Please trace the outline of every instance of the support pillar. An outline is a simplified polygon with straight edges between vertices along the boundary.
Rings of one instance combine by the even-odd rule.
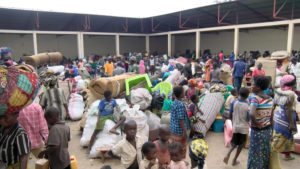
[[[196,33],[196,58],[200,58],[200,48],[201,50],[200,45],[200,33],[198,30]]]
[[[168,35],[168,56],[170,56],[171,58],[172,54],[172,36],[169,32]]]
[[[288,27],[288,31],[287,44],[287,51],[291,57],[292,53],[293,46],[294,34],[294,23],[290,22],[292,23],[289,23]]]
[[[234,48],[235,60],[238,56],[239,52],[239,28],[235,27],[234,30]]]
[[[146,52],[148,52],[149,54],[150,50],[150,42],[149,35],[146,35],[145,39],[146,41]]]
[[[78,53],[78,57],[79,59],[83,59],[84,57],[84,48],[83,35],[80,31],[77,35],[77,41]]]
[[[38,55],[38,51],[37,40],[37,34],[35,31],[33,34],[33,47],[35,56],[37,53]]]
[[[115,52],[118,57],[120,54],[120,37],[118,33],[116,36],[115,34],[115,44],[116,48]]]

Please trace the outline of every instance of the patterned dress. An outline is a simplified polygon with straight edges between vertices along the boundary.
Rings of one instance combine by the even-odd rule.
[[[261,124],[262,128],[260,129],[255,127],[251,124],[250,144],[249,147],[248,163],[247,168],[250,169],[268,169],[269,167],[269,162],[271,150],[271,145],[270,143],[272,134],[271,123],[271,119],[273,103],[272,98],[265,99],[257,95],[253,95],[251,101],[251,105],[254,105],[256,108],[256,120]]]

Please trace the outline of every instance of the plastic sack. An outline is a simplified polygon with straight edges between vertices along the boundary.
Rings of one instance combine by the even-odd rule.
[[[161,72],[164,73],[168,71],[169,67],[167,65],[163,64],[161,68]]]
[[[176,70],[172,71],[170,76],[168,76],[168,78],[164,81],[167,82],[168,82],[172,84],[172,86],[177,86],[183,81],[185,77],[182,75],[181,76],[181,72],[175,69]]]
[[[139,109],[139,105],[134,105],[133,108],[130,108],[125,111],[123,115],[126,117],[126,121],[133,120],[137,123],[137,136],[141,137],[143,140],[147,141],[149,136],[149,127],[147,123],[147,117],[144,112],[140,111]]]
[[[85,81],[81,79],[77,81],[77,83],[76,90],[80,91],[84,89],[85,89]]]
[[[85,104],[83,100],[83,97],[81,95],[74,93],[72,93],[69,102],[68,111],[69,109],[69,115],[72,121],[73,120],[77,120],[81,119],[82,116],[84,111]]]
[[[163,112],[162,114],[160,123],[163,124],[167,124],[169,127],[170,121],[170,112]]]
[[[90,153],[90,158],[95,158],[99,157],[99,151],[97,151],[97,148],[106,147],[112,147],[118,143],[122,138],[122,136],[120,135],[113,134],[109,132],[110,129],[114,127],[115,123],[114,122],[110,120],[106,120],[105,122],[104,129],[100,132],[99,133],[96,137],[96,139],[93,146],[92,147]],[[120,129],[117,129],[117,132],[121,133]]]
[[[130,99],[131,103],[135,105],[139,105],[141,110],[145,110],[146,109],[150,106],[152,99],[152,97],[147,89],[143,88],[139,88],[131,91]]]
[[[225,146],[228,147],[230,146],[230,144],[232,137],[232,133],[233,135],[232,130],[232,121],[228,119],[225,121],[224,128],[224,134]]]
[[[147,123],[149,126],[149,130],[154,130],[159,128],[161,119],[156,115],[151,112],[152,111],[147,110],[146,112],[145,110],[145,113],[147,117]]]
[[[51,70],[52,70],[54,74],[55,73],[56,75],[56,73],[60,73],[64,71],[65,67],[64,69],[64,66],[60,65],[58,66],[50,66],[46,69]]]

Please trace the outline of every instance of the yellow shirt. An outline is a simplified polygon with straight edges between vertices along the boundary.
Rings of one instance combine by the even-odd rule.
[[[144,142],[142,138],[138,137],[136,137],[136,148],[129,142],[126,139],[126,138],[123,139],[115,145],[112,149],[113,154],[118,155],[120,155],[121,159],[121,162],[124,167],[127,168],[131,166],[137,157],[137,160],[140,166],[140,163],[142,159],[141,149]]]
[[[148,166],[150,162],[148,159],[144,158],[140,163],[139,169],[147,169]],[[159,169],[158,159],[156,159],[155,165],[150,168],[152,169]]]
[[[108,76],[112,76],[112,75],[114,68],[114,64],[115,63],[111,62],[112,63],[106,62],[105,67],[104,65],[105,71],[108,75]]]

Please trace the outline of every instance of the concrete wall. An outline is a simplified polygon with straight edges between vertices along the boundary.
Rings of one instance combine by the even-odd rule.
[[[253,50],[254,51],[258,50],[262,53],[267,50],[271,52],[277,50],[286,50],[287,48],[287,26],[286,28],[276,29],[275,27],[273,28],[254,29],[240,30],[240,32],[239,39],[240,37],[239,46],[239,53],[246,51],[250,52],[249,51]]]
[[[300,25],[295,25],[294,31],[294,35],[293,48],[295,50],[300,51]]]
[[[112,55],[115,54],[115,47],[116,49],[115,42],[115,36],[94,35],[84,35],[84,55],[87,56],[90,54],[95,54],[104,56],[108,55]]]
[[[233,50],[234,46],[234,34],[233,30],[229,30],[231,31],[226,31],[208,32],[201,32],[200,35],[200,49],[203,55],[203,51],[209,48],[212,55],[217,55],[222,49],[225,55],[226,55],[230,54]]]
[[[137,36],[120,36],[120,53],[121,55],[125,53],[132,52],[145,52],[146,48],[146,42],[145,37]]]
[[[167,54],[168,46],[168,37],[166,36],[150,36],[150,41],[149,39],[150,47],[150,53],[152,53],[156,51],[159,53],[157,54]]]
[[[11,48],[12,50],[12,58],[17,61],[18,61],[23,54],[32,55],[33,55],[34,51],[33,50],[33,35],[31,34],[0,34],[0,47],[2,47],[6,46]]]
[[[185,54],[187,49],[189,49],[191,54],[195,49],[196,47],[196,42],[195,33],[190,33],[192,34],[184,34],[172,35],[172,55],[181,54]]]
[[[38,34],[37,37],[38,54],[39,53],[48,52],[57,51],[61,52],[63,55],[64,56],[68,58],[77,58],[78,54],[77,41],[77,36],[75,35],[48,35]]]

